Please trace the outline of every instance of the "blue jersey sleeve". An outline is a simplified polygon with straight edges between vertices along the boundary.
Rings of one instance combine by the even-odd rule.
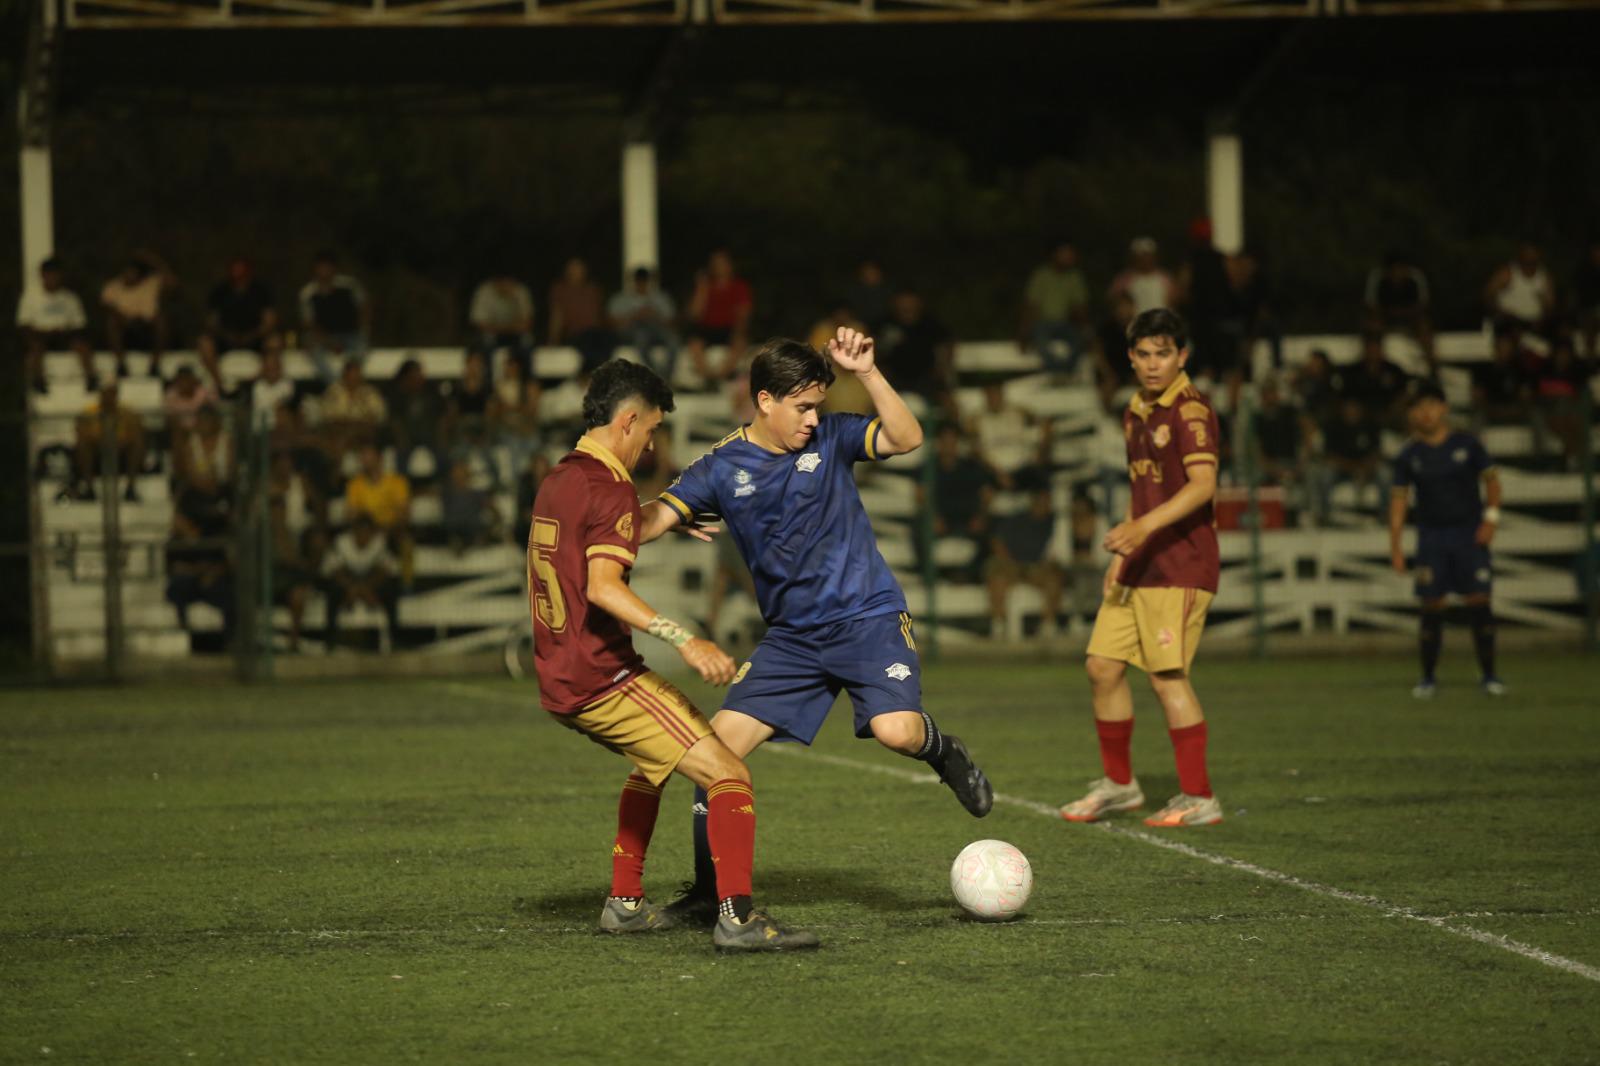
[[[1493,462],[1481,440],[1473,435],[1469,440],[1469,459],[1473,473],[1480,474],[1494,466]]]
[[[1396,489],[1410,489],[1413,484],[1412,473],[1414,445],[1407,444],[1398,454],[1393,464],[1392,487]]]
[[[721,506],[718,500],[711,474],[712,463],[709,455],[705,455],[691,463],[680,474],[661,494],[659,499],[677,513],[682,521],[692,524],[697,514],[721,515]]]
[[[849,413],[825,415],[829,423],[829,429],[836,454],[848,462],[877,461],[883,458],[878,449],[882,418]]]

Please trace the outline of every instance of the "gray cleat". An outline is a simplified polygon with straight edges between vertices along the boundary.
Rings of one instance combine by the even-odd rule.
[[[601,931],[616,934],[654,932],[673,928],[675,922],[663,909],[647,899],[643,899],[631,907],[619,898],[608,898],[602,911],[599,924]]]
[[[713,932],[713,944],[717,949],[726,951],[773,952],[815,948],[819,946],[817,935],[807,931],[785,929],[770,917],[759,911],[752,911],[747,920],[741,924],[725,916],[720,916]]]

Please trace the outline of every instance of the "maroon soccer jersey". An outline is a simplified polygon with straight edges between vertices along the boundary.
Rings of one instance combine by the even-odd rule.
[[[1136,394],[1124,414],[1123,422],[1132,492],[1132,518],[1141,517],[1176,495],[1189,480],[1188,471],[1198,465],[1217,466],[1218,419],[1209,403],[1182,372],[1170,387],[1153,403]],[[1130,587],[1183,587],[1217,592],[1219,572],[1219,555],[1212,502],[1208,502],[1189,515],[1153,534],[1123,565],[1119,582]]]
[[[630,626],[588,602],[587,575],[589,559],[600,557],[617,561],[628,571],[635,561],[642,518],[636,489],[625,466],[608,450],[585,437],[542,481],[534,505],[527,554],[535,663],[543,708],[558,714],[575,713],[645,669],[642,658],[633,647]]]

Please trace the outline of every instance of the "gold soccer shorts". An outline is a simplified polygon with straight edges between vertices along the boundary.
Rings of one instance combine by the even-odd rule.
[[[1101,602],[1086,654],[1126,662],[1148,673],[1189,670],[1195,655],[1213,593],[1200,589],[1168,587],[1134,588],[1115,586],[1110,597]]]
[[[667,779],[690,748],[703,738],[714,735],[710,723],[679,689],[656,673],[648,671],[633,678],[574,715],[552,714],[554,718],[612,751],[627,757],[652,784],[659,786]]]

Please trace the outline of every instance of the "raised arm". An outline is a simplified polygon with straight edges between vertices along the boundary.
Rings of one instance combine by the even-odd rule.
[[[736,669],[734,660],[713,642],[696,637],[682,625],[658,613],[633,592],[624,579],[625,570],[621,562],[596,555],[588,560],[588,601],[636,629],[640,629],[675,647],[686,663],[710,684],[724,685],[731,681]]]
[[[873,403],[881,422],[878,437],[877,452],[881,457],[912,452],[923,443],[923,431],[919,421],[893,387],[876,367],[874,341],[858,330],[841,326],[834,339],[829,342],[829,353],[840,367],[855,374],[862,383]]]

